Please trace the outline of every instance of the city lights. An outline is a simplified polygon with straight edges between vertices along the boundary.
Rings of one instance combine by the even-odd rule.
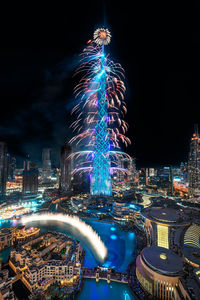
[[[199,69],[198,65],[199,47],[199,33],[197,29],[198,12],[195,8],[196,20],[188,21],[188,11],[183,14],[184,5],[181,6],[181,13],[174,13],[175,1],[172,8],[159,2],[160,15],[152,4],[147,6],[135,1],[136,9],[124,1],[109,3],[105,1],[79,1],[69,1],[63,16],[55,9],[59,6],[55,1],[52,14],[46,11],[51,5],[46,5],[40,19],[41,4],[33,14],[32,7],[20,16],[17,11],[8,19],[6,13],[1,14],[5,19],[2,36],[1,66],[0,155],[0,299],[24,299],[131,300],[160,299],[164,300],[199,299],[200,289],[200,137],[198,119]]]

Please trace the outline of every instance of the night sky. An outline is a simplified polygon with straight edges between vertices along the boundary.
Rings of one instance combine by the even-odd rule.
[[[92,36],[95,29],[104,25],[110,29],[112,34],[111,45],[107,48],[114,60],[121,63],[125,70],[127,91],[126,96],[128,111],[126,118],[130,126],[128,134],[132,141],[132,146],[125,150],[136,158],[137,167],[165,165],[175,165],[187,159],[190,138],[193,132],[195,122],[199,124],[200,74],[200,37],[198,20],[200,13],[200,6],[191,2],[175,4],[175,1],[158,2],[150,1],[146,3],[142,1],[66,1],[64,6],[57,2],[49,3],[44,7],[29,1],[26,6],[9,4],[8,7],[1,8],[0,89],[1,108],[0,113],[0,139],[8,143],[9,152],[21,159],[28,153],[33,160],[41,160],[41,152],[43,147],[49,147],[53,149],[55,163],[58,158],[60,146],[71,137],[69,112],[73,105],[73,89],[75,82],[72,76],[78,64],[79,54]]]

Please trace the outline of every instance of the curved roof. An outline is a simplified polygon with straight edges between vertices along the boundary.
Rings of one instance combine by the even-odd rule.
[[[168,208],[158,208],[154,207],[156,208],[152,208],[150,212],[150,216],[155,219],[162,221],[173,222],[177,222],[179,219],[179,215],[178,215],[176,210]]]
[[[184,246],[182,249],[182,252],[185,258],[189,260],[190,263],[195,264],[199,266],[200,266],[200,249],[195,247],[188,246]]]
[[[175,276],[179,274],[182,271],[183,267],[183,263],[181,258],[176,254],[172,251],[162,247],[154,246],[153,246],[145,248],[142,252],[142,257],[145,263],[152,269],[159,273],[164,274],[170,276]]]
[[[200,226],[195,224],[191,225],[186,231],[184,237],[184,245],[186,245],[194,247],[200,248]]]
[[[152,207],[142,210],[142,215],[146,218],[151,220],[155,222],[165,223],[166,224],[173,225],[173,223],[177,225],[179,224],[188,223],[188,222],[183,221],[182,216],[178,210],[173,209],[169,208],[157,207]]]

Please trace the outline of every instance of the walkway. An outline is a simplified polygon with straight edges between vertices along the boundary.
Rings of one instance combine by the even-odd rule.
[[[83,278],[95,278],[97,282],[100,280],[105,280],[109,283],[112,281],[123,283],[128,283],[127,273],[116,272],[114,269],[104,268],[99,267],[91,269],[86,267],[83,267],[82,270],[83,274]]]

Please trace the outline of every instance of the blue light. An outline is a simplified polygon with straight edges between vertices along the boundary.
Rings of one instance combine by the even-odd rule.
[[[134,235],[135,237],[134,233],[130,232],[129,231],[129,235],[128,233],[130,239],[134,239]]]
[[[135,208],[136,209],[137,208],[134,204],[130,204],[129,207],[131,208]]]
[[[126,290],[124,293],[124,300],[131,300],[131,299],[128,293],[127,292]]]
[[[111,264],[112,263],[108,261],[102,265],[104,266],[102,267],[109,268]]]
[[[109,237],[113,240],[116,240],[117,238],[118,237],[114,234]]]
[[[116,231],[116,228],[115,227],[111,227],[110,230],[112,231]]]
[[[95,82],[97,79],[99,83],[98,98],[98,111],[97,109],[98,116],[98,120],[95,127],[95,138],[94,153],[95,153],[93,161],[93,168],[91,176],[90,189],[91,195],[101,195],[112,196],[112,182],[110,172],[110,160],[107,154],[109,150],[109,141],[107,138],[107,124],[106,119],[108,114],[107,110],[106,91],[106,75],[105,68],[104,45],[102,45],[101,60],[99,63],[99,68],[100,72],[95,78]]]

